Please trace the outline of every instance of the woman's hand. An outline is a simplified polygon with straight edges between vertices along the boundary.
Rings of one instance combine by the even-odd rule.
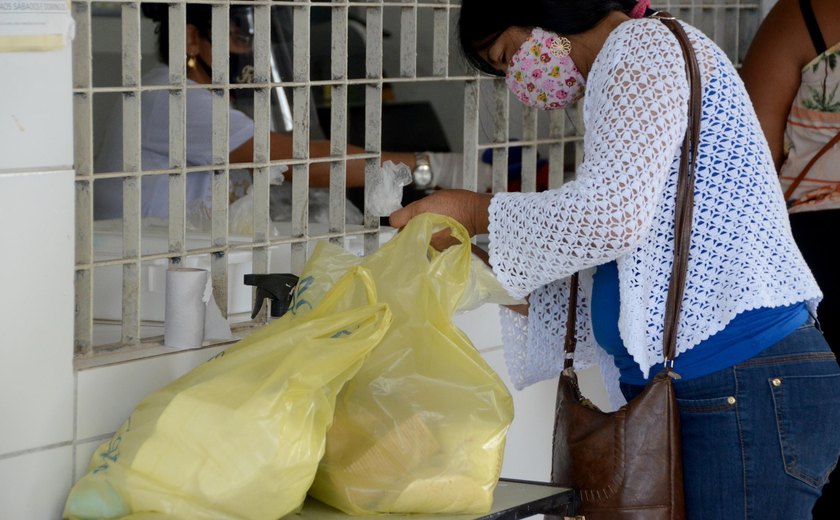
[[[422,213],[434,213],[448,216],[456,220],[465,227],[471,237],[477,234],[487,233],[489,222],[489,207],[492,194],[481,194],[466,190],[439,190],[394,212],[389,216],[391,227],[402,228],[412,218]],[[437,234],[431,244],[437,249],[441,250],[453,244],[453,240],[448,233]]]
[[[391,226],[398,228],[405,226],[410,219],[422,213],[434,213],[446,215],[456,220],[466,228],[470,236],[487,233],[489,222],[489,205],[493,195],[478,193],[466,190],[438,190],[428,196],[392,213],[389,218]],[[432,246],[441,251],[460,242],[452,236],[448,230],[444,230],[435,234],[430,242]],[[473,244],[471,248],[472,253],[479,257],[485,264],[490,265],[488,253]],[[526,299],[526,304],[505,306],[518,313],[527,316],[529,312],[529,304]]]

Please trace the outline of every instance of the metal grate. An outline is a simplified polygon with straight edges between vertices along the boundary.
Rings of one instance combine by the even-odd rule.
[[[383,91],[387,87],[416,99],[425,97],[462,105],[458,110],[439,109],[454,151],[463,151],[463,188],[476,189],[480,162],[485,151],[492,157],[493,191],[508,190],[508,167],[512,150],[521,151],[521,190],[530,192],[541,186],[538,158],[547,159],[547,186],[556,188],[572,175],[581,158],[582,126],[578,110],[544,114],[511,101],[503,81],[484,78],[464,69],[453,36],[460,0],[323,1],[213,0],[160,0],[169,12],[169,80],[167,85],[144,85],[141,80],[154,36],[138,1],[71,0],[77,28],[74,44],[74,85],[76,185],[76,299],[75,348],[77,365],[107,363],[114,355],[132,358],[162,353],[162,325],[149,295],[166,267],[199,264],[210,269],[214,296],[223,313],[246,329],[265,322],[265,311],[254,321],[231,302],[243,272],[262,273],[280,270],[300,274],[311,242],[325,238],[343,245],[354,239],[361,255],[380,246],[380,218],[365,213],[362,226],[345,223],[347,160],[364,160],[366,180],[378,171],[382,149]],[[667,2],[664,7],[708,33],[738,62],[761,17],[759,3],[725,2]],[[212,84],[187,83],[185,33],[187,3],[212,4]],[[142,169],[142,93],[155,90],[168,92],[169,168]],[[230,81],[227,62],[230,6],[254,7],[254,82],[245,87]],[[207,88],[212,94],[212,163],[205,165],[187,165],[187,91]],[[244,88],[253,90],[254,160],[244,164],[230,164],[228,126],[231,95]],[[229,233],[229,192],[232,171],[241,167],[253,171],[253,231],[247,237]],[[349,154],[345,139],[331,139],[329,157],[310,158],[308,142],[326,130],[333,136],[347,135],[351,97],[364,103],[364,153]],[[95,171],[95,157],[102,140],[103,118],[109,101],[122,117],[122,168],[118,171]],[[212,171],[212,197],[206,229],[194,231],[187,202],[187,176]],[[318,227],[309,222],[309,165],[324,162],[330,166],[328,221]],[[142,179],[164,175],[168,180],[168,219],[152,222],[141,217]],[[287,166],[293,173],[290,220],[273,223],[270,210],[270,169]],[[94,184],[111,179],[122,182],[123,216],[117,221],[94,221]],[[313,18],[329,19],[328,77],[317,77],[312,71],[313,47],[327,43],[312,40]],[[271,160],[269,134],[273,130],[292,130],[292,156]],[[330,129],[320,129],[313,113],[313,92],[328,92]],[[364,39],[363,55],[349,55],[347,42],[351,33]],[[286,67],[278,66],[278,52],[288,56]],[[285,46],[277,47],[277,33],[284,30]],[[282,14],[282,28],[273,23]],[[363,74],[351,72],[363,64]]]

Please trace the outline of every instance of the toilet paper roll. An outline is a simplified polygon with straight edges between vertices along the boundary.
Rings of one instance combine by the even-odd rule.
[[[200,347],[204,339],[206,307],[205,293],[208,285],[209,275],[208,270],[191,268],[168,269],[166,277],[165,306],[164,343],[167,347],[190,348]]]

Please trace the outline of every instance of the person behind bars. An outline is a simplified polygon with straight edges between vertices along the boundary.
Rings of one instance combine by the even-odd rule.
[[[142,170],[170,169],[169,128],[169,91],[165,89],[147,89],[142,92],[140,138]],[[213,164],[213,133],[219,130],[213,120],[213,92],[204,88],[188,88],[186,99],[186,167],[209,166]],[[186,86],[212,84],[211,4],[186,4]],[[229,77],[232,85],[249,82],[248,74],[253,74],[253,53],[252,6],[234,5],[229,7],[230,18],[229,53]],[[146,3],[142,6],[144,15],[156,22],[158,60],[162,62],[142,77],[142,86],[169,86],[169,8],[167,4]],[[240,110],[230,107],[227,114],[228,124],[229,164],[250,163],[254,160],[254,121]],[[186,183],[186,210],[188,223],[207,223],[210,217],[212,177],[209,171],[189,171]],[[120,110],[113,110],[103,144],[94,168],[97,173],[123,172],[123,130]],[[143,175],[141,187],[141,216],[167,218],[169,210],[169,175]],[[94,184],[94,217],[98,219],[121,218],[123,213],[122,178],[113,177],[97,180]],[[272,131],[269,136],[270,160],[291,159],[293,144],[292,135]],[[309,167],[310,206],[316,190],[330,186],[330,162],[313,162]],[[234,167],[230,169],[229,189],[231,202],[243,196],[251,184],[251,171]],[[347,160],[346,187],[362,187],[365,181],[364,160]],[[404,164],[416,171],[419,153],[382,152],[381,160]],[[308,145],[311,159],[331,156],[330,140],[312,140]],[[356,224],[362,224],[362,213],[348,201],[346,207],[346,222]],[[347,145],[347,154],[366,153],[362,148]],[[283,167],[284,180],[294,182],[292,171]]]

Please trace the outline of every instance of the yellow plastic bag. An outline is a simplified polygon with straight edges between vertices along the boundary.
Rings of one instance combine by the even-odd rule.
[[[290,312],[142,401],[116,434],[95,452],[86,475],[70,491],[63,517],[72,519],[117,518],[136,513],[158,513],[185,520],[257,519],[274,520],[301,507],[324,450],[325,433],[332,420],[336,395],[382,338],[391,323],[391,313],[384,304],[376,303],[374,284],[364,268],[350,269],[313,310],[299,315]]]
[[[499,477],[507,431],[513,418],[512,399],[503,382],[478,353],[467,337],[451,322],[471,278],[471,255],[468,236],[459,223],[438,215],[424,215],[412,220],[398,235],[373,254],[360,259],[327,243],[319,244],[304,270],[293,305],[302,309],[317,301],[321,293],[351,265],[358,264],[370,271],[376,283],[378,298],[392,309],[394,320],[386,335],[338,397],[333,425],[327,435],[327,448],[309,495],[350,514],[385,513],[483,513],[491,509],[493,492]],[[433,233],[448,226],[463,244],[439,253],[428,246]]]

